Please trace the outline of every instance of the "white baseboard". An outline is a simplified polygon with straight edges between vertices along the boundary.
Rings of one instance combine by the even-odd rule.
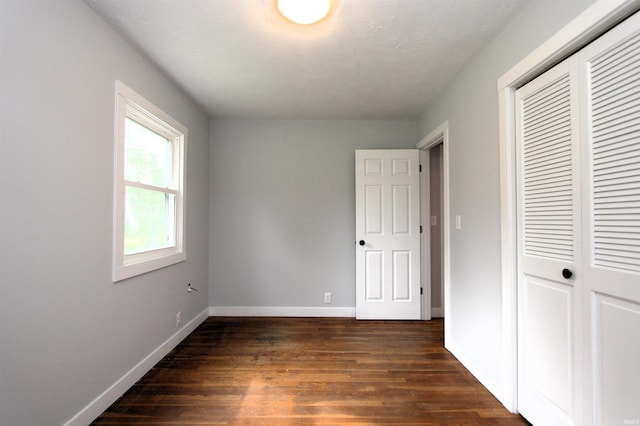
[[[355,317],[355,307],[278,307],[256,306],[211,306],[209,309],[209,316],[221,316],[274,317]]]
[[[99,416],[132,386],[149,371],[156,364],[176,346],[200,325],[208,316],[208,309],[205,309],[192,320],[186,324],[123,376],[72,418],[64,425],[69,426],[83,426],[89,424]]]
[[[464,352],[458,349],[457,345],[449,343],[445,345],[445,348],[450,351],[467,370],[495,397],[507,408],[503,399],[504,393],[499,380],[495,380],[497,376],[489,374],[484,370],[478,367],[476,363],[472,361],[472,357],[467,356]]]

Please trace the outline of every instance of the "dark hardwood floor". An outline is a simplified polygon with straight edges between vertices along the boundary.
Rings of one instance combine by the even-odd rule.
[[[93,424],[164,424],[187,425],[240,424],[280,425],[397,424],[450,425],[528,425],[520,416],[510,414],[443,346],[443,321],[357,321],[353,319],[275,318],[217,318],[211,317],[161,361],[142,379],[97,419]]]

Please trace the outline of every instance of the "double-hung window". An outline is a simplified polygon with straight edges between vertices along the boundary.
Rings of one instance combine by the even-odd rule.
[[[116,85],[115,165],[113,281],[118,281],[186,260],[185,241],[185,154],[187,131],[185,127],[122,83],[118,81]]]

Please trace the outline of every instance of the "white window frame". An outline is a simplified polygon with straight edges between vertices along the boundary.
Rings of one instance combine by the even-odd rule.
[[[116,80],[115,137],[114,209],[113,246],[113,282],[119,281],[172,265],[186,260],[185,229],[185,185],[187,128],[121,82]],[[172,185],[168,188],[162,188],[163,192],[175,195],[176,210],[175,215],[175,245],[166,248],[150,250],[132,254],[124,254],[125,234],[125,194],[127,186],[158,190],[158,188],[138,182],[125,181],[125,118],[129,118],[164,136],[173,143]]]

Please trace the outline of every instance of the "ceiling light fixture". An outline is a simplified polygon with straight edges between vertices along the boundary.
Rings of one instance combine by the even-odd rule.
[[[315,23],[327,16],[330,11],[332,0],[276,0],[276,6],[279,11],[284,17],[293,22],[298,24],[307,25]]]

